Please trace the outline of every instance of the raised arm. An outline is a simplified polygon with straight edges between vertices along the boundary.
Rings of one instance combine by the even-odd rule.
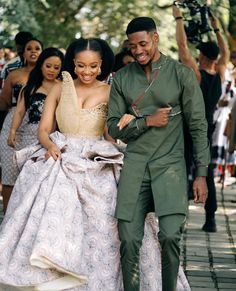
[[[193,69],[199,82],[200,82],[201,78],[201,76],[200,72],[198,68],[198,64],[192,56],[189,49],[187,41],[187,38],[184,26],[183,17],[182,13],[178,6],[174,5],[172,10],[176,23],[176,38],[178,49],[179,58],[182,63],[189,67]]]
[[[209,18],[211,22],[211,25],[216,35],[217,41],[219,48],[220,52],[220,56],[217,62],[217,71],[219,72],[222,82],[224,81],[225,77],[225,71],[227,67],[227,65],[229,61],[229,55],[230,55],[229,51],[228,46],[220,30],[219,26],[219,22],[217,18],[213,15],[211,13],[211,16]]]
[[[19,98],[17,104],[16,109],[14,113],[8,138],[7,142],[9,146],[14,147],[16,146],[16,132],[19,127],[20,126],[25,115],[26,110],[25,105],[24,96],[22,96],[22,90],[19,95]]]
[[[39,141],[46,150],[47,148],[47,152],[45,156],[47,158],[51,157],[51,156],[56,160],[61,158],[61,154],[60,150],[51,140],[49,136],[55,129],[56,127],[56,123],[55,114],[57,106],[61,93],[61,84],[56,84],[52,89],[48,95],[45,101],[42,116],[39,125],[38,133],[38,137]]]

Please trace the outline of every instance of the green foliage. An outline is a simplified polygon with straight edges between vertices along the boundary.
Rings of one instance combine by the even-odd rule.
[[[160,46],[163,52],[176,56],[175,27],[171,10],[172,0],[121,0],[117,1],[111,0],[17,0],[0,0],[0,17],[2,21],[0,25],[0,41],[4,44],[11,44],[15,34],[20,30],[25,30],[30,31],[41,40],[44,42],[45,46],[50,46],[67,47],[70,42],[77,36],[92,37],[92,36],[101,37],[109,41],[115,50],[118,50],[120,45],[126,37],[125,30],[128,22],[134,17],[143,15],[153,17],[158,25],[158,30],[160,37]],[[228,25],[229,3],[236,9],[236,1],[220,0],[212,1],[212,9],[220,18],[223,25],[226,31]],[[235,9],[230,15],[235,19]],[[232,21],[232,30],[234,30],[235,20]]]
[[[230,5],[230,12],[229,17],[230,17],[229,21],[228,30],[231,35],[236,39],[236,0],[231,0],[229,1]]]

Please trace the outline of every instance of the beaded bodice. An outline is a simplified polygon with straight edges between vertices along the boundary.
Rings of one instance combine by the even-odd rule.
[[[59,129],[62,133],[71,135],[87,137],[93,137],[102,136],[104,131],[105,124],[107,116],[108,107],[107,103],[102,103],[92,108],[87,109],[79,108],[77,96],[73,80],[68,72],[63,72],[63,79],[61,96],[57,107],[56,114],[56,118]]]

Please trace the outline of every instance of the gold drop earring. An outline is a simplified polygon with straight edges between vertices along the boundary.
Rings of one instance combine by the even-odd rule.
[[[98,71],[98,75],[101,75],[101,67],[99,67]]]

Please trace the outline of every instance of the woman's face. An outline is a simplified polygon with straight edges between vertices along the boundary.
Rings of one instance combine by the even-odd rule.
[[[90,84],[93,83],[100,72],[100,68],[102,61],[100,56],[99,53],[90,50],[86,50],[81,52],[80,52],[75,55],[74,63],[75,65],[75,72],[78,77],[82,83],[86,84]]]
[[[38,41],[34,40],[27,42],[24,52],[24,54],[23,55],[27,63],[36,63],[37,60],[39,56],[42,51],[42,49],[41,45]]]
[[[45,59],[41,68],[44,79],[51,81],[55,80],[60,72],[61,68],[61,61],[59,57],[55,56],[52,56]]]

